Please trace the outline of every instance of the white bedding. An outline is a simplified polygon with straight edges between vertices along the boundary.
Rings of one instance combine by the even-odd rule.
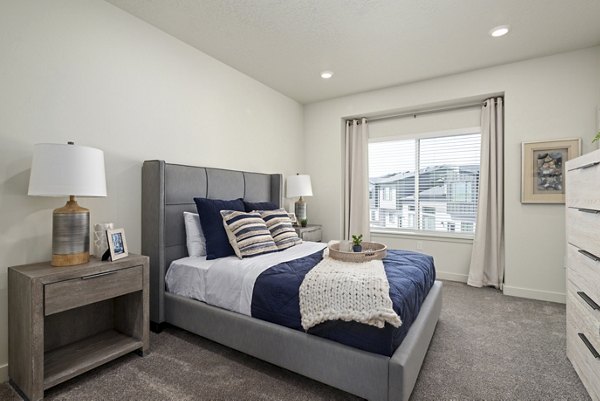
[[[242,259],[233,256],[206,261],[206,257],[187,257],[173,261],[167,272],[165,279],[168,291],[175,294],[199,300],[215,306],[251,316],[251,304],[254,284],[259,275],[270,267],[288,261],[310,255],[325,248],[327,244],[312,242],[304,242],[283,251]]]
[[[165,279],[167,290],[172,293],[186,297],[196,299],[202,301],[206,301],[205,292],[206,294],[205,284],[207,271],[217,260],[206,260],[206,256],[200,256],[198,257],[187,257],[175,260],[171,264],[167,272]]]

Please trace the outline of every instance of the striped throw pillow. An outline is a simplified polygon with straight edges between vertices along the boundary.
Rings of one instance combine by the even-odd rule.
[[[221,213],[223,220],[223,224],[231,245],[234,250],[236,255],[241,258],[274,252],[278,250],[270,233],[265,223],[258,212],[247,213],[238,211],[222,210]]]
[[[292,225],[292,223],[285,209],[279,209],[275,210],[269,210],[261,211],[260,215],[265,222],[273,238],[278,249],[283,250],[301,243],[302,241],[298,236]]]

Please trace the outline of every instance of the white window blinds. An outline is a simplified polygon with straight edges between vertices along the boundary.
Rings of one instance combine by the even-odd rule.
[[[473,234],[476,226],[480,157],[480,134],[472,130],[456,134],[441,136],[404,139],[380,140],[369,142],[369,191],[371,228],[379,228]]]

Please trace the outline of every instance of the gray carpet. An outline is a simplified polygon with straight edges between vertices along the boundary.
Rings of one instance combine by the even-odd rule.
[[[565,355],[565,306],[559,304],[508,297],[493,289],[475,289],[459,283],[445,282],[443,311],[411,400],[590,400]],[[151,353],[145,359],[131,354],[47,391],[45,400],[109,401],[116,400],[353,400],[360,399],[175,328],[169,328],[159,335],[151,334]],[[6,383],[0,386],[0,400],[17,401],[22,400]]]

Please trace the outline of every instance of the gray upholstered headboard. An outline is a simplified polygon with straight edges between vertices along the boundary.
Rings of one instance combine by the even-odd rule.
[[[186,238],[183,216],[184,211],[197,212],[193,197],[204,197],[212,199],[234,199],[241,198],[251,202],[270,201],[279,206],[282,206],[283,184],[282,174],[266,174],[173,164],[158,160],[144,161],[142,172],[142,253],[150,257],[150,320],[155,323],[164,322],[164,310],[163,306],[165,286],[164,278],[170,263],[174,260],[187,256]]]

